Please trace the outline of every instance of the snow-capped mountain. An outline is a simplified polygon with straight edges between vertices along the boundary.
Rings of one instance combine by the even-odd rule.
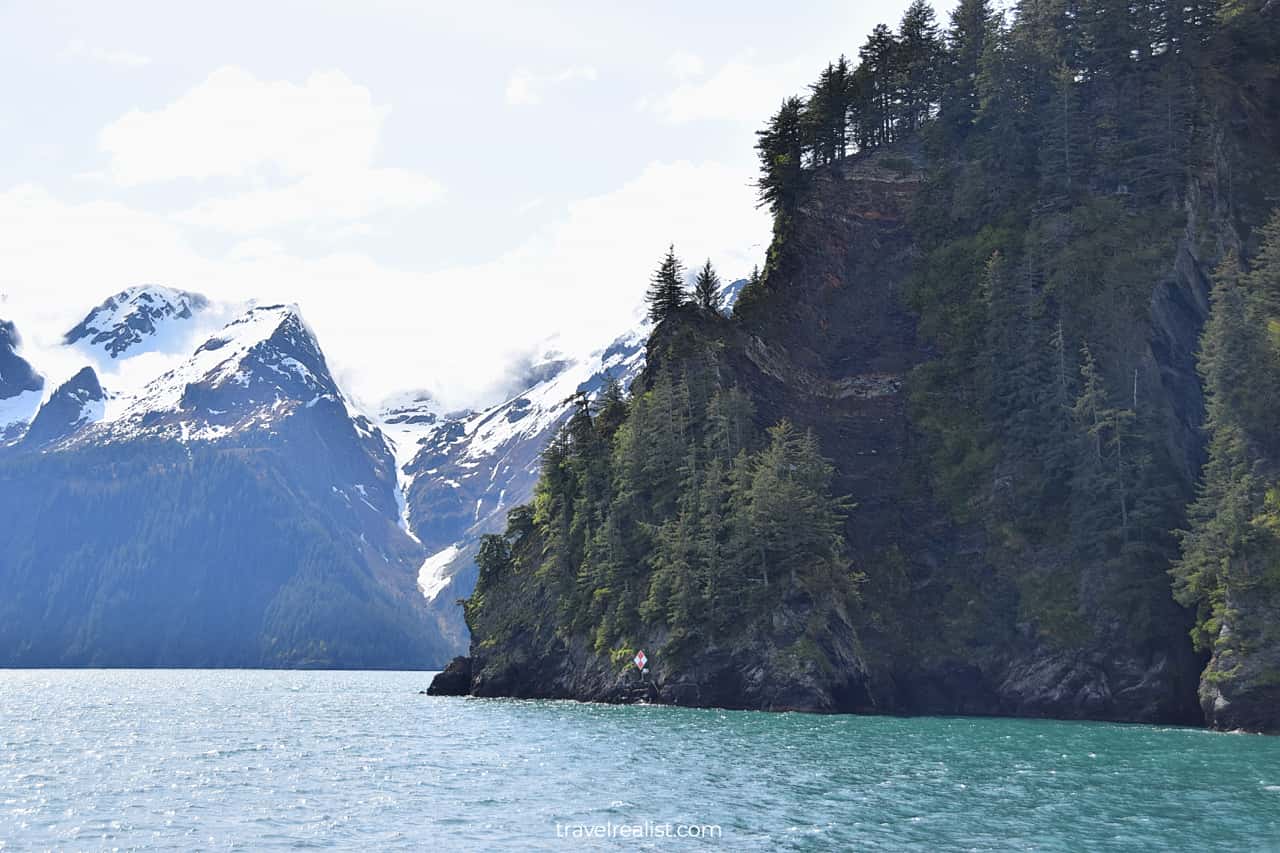
[[[312,407],[325,402],[342,407],[343,399],[315,339],[295,305],[253,306],[199,345],[188,359],[146,384],[136,396],[120,400],[94,432],[94,438],[129,439],[142,433],[181,440],[210,440],[255,427],[267,427],[300,406]]]
[[[508,510],[530,500],[540,472],[541,452],[571,414],[575,394],[584,393],[594,400],[611,377],[627,389],[644,366],[646,342],[651,328],[646,322],[620,336],[604,348],[580,359],[551,354],[530,367],[535,381],[521,393],[486,410],[439,417],[424,406],[417,411],[417,429],[394,431],[391,420],[403,418],[404,412],[385,412],[381,419],[396,442],[411,529],[429,553],[419,572],[419,587],[446,624],[462,635],[466,635],[456,600],[470,595],[475,582],[474,556],[481,535],[504,529]],[[746,281],[738,280],[721,289],[725,310],[729,311]]]
[[[128,289],[111,297],[95,308],[78,324],[63,337],[67,345],[79,345],[88,350],[100,352],[113,360],[124,354],[163,348],[168,340],[182,328],[181,321],[188,320],[209,307],[209,301],[202,295],[159,285],[145,285]]]
[[[36,359],[44,358],[39,373],[16,354],[16,331],[10,323],[0,335],[0,377],[15,375],[15,368],[4,363],[15,358],[25,367],[16,371],[30,376],[20,397],[10,399],[0,386],[0,447],[21,439],[41,407],[49,405],[62,387],[95,397],[95,406],[85,408],[79,427],[116,416],[136,400],[147,383],[170,368],[182,363],[207,332],[218,327],[237,306],[213,303],[202,295],[159,285],[132,287],[112,296],[93,309],[54,346],[37,349]],[[61,401],[42,419],[41,439],[52,440],[48,425],[68,413],[64,393]],[[88,367],[101,393],[89,389],[90,376],[83,373]],[[66,438],[76,430],[60,429],[57,439]],[[10,384],[1,378],[0,385]]]
[[[84,354],[88,363],[50,394],[0,459],[0,588],[0,665],[170,665],[429,667],[444,663],[456,645],[444,640],[415,583],[425,551],[404,529],[395,458],[381,431],[351,407],[333,377],[320,345],[294,305],[254,305],[175,358],[136,360],[164,371],[135,385],[110,385],[126,373],[102,372],[153,348],[156,338],[193,319],[179,310],[148,314],[153,331],[145,332],[128,306],[160,304],[134,290],[132,300],[113,299],[115,317],[142,337],[109,337],[127,344]],[[184,295],[186,308],[208,304],[201,296]]]
[[[507,510],[530,499],[539,473],[541,452],[567,418],[575,395],[596,396],[611,377],[627,388],[643,366],[648,328],[643,324],[587,357],[550,354],[525,366],[526,390],[482,411],[442,412],[425,393],[406,394],[371,421],[345,395],[297,306],[276,304],[230,306],[172,288],[149,286],[124,290],[93,310],[54,348],[26,355],[11,324],[0,323],[0,519],[0,589],[0,665],[439,666],[466,646],[467,633],[455,600],[470,593],[475,579],[474,552],[481,534],[504,528]],[[730,303],[741,283],[725,288]]]

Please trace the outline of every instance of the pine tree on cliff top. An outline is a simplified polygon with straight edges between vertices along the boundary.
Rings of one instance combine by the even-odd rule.
[[[914,0],[902,19],[898,40],[897,83],[900,117],[908,130],[915,130],[929,119],[935,102],[940,98],[942,43],[934,12],[925,0]]]
[[[764,130],[758,131],[756,148],[761,166],[762,173],[757,183],[761,205],[767,205],[775,215],[788,213],[794,208],[801,182],[804,156],[803,101],[795,96],[785,99]]]
[[[722,305],[722,298],[720,293],[721,281],[708,258],[703,268],[699,270],[695,281],[694,292],[696,302],[703,309],[714,312],[720,312]]]
[[[656,323],[662,321],[685,303],[686,296],[683,285],[684,267],[675,255],[673,244],[652,277],[647,296],[649,319]]]

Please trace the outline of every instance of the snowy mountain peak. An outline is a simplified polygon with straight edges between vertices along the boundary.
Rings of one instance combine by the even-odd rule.
[[[159,285],[144,285],[130,288],[112,296],[95,308],[76,326],[64,335],[64,343],[81,345],[91,350],[103,353],[112,359],[162,348],[169,333],[176,332],[184,320],[189,320],[209,306],[208,300],[202,295]]]
[[[112,432],[126,437],[142,429],[177,432],[182,438],[215,438],[237,429],[265,425],[300,407],[311,407],[323,401],[340,408],[346,406],[316,340],[295,305],[253,306],[202,343],[186,361],[147,384],[140,394],[112,418]]]

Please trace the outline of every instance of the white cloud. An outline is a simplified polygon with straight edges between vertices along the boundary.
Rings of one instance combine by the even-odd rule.
[[[185,222],[240,234],[303,223],[311,227],[360,219],[389,211],[411,209],[438,199],[443,189],[429,176],[403,169],[373,167],[373,161],[388,107],[376,105],[369,91],[337,71],[314,73],[301,85],[286,81],[261,81],[242,69],[227,67],[212,73],[207,79],[169,105],[154,111],[132,111],[102,130],[99,144],[110,156],[109,175],[122,187],[182,179],[236,178],[253,186],[221,197],[206,198],[178,217]]]
[[[179,216],[182,221],[235,233],[248,233],[303,222],[312,227],[361,219],[380,213],[415,208],[438,198],[442,193],[441,187],[431,178],[411,171],[399,169],[365,169],[327,172],[310,175],[283,187],[248,191],[226,198],[214,198],[202,202]]]
[[[482,403],[484,389],[496,388],[517,356],[528,353],[555,332],[569,351],[600,345],[632,324],[652,268],[670,241],[691,266],[710,256],[726,277],[740,275],[760,259],[769,219],[755,208],[752,188],[741,170],[714,163],[653,163],[617,190],[569,204],[560,216],[490,262],[427,273],[405,272],[358,253],[332,253],[314,258],[292,254],[285,245],[255,235],[222,253],[199,252],[188,238],[189,225],[112,202],[70,203],[32,185],[0,193],[0,291],[10,295],[4,309],[29,339],[52,341],[107,295],[131,285],[153,281],[202,292],[217,298],[298,301],[340,377],[360,400],[377,401],[405,388],[434,388],[446,407]]]
[[[151,57],[125,50],[116,50],[90,46],[82,40],[77,39],[70,42],[63,51],[63,56],[84,59],[111,65],[137,68],[149,65],[152,61]]]
[[[152,112],[133,110],[100,131],[100,147],[111,157],[110,172],[119,184],[129,186],[183,178],[242,177],[272,169],[289,176],[307,175],[338,167],[370,165],[382,124],[390,108],[375,105],[368,89],[354,83],[339,71],[313,73],[302,86],[286,81],[261,81],[242,69],[227,67],[213,72],[207,79],[169,105]]]
[[[802,59],[776,64],[757,64],[748,57],[728,61],[707,78],[695,81],[687,78],[671,91],[662,95],[643,99],[639,108],[654,113],[665,121],[677,123],[705,120],[722,120],[761,123],[776,110],[783,98],[801,92],[814,71],[811,60]],[[668,64],[669,69],[679,68],[687,70],[692,67],[687,58],[680,60],[674,57]],[[684,74],[686,78],[696,75]]]
[[[545,89],[560,84],[576,81],[595,81],[599,75],[594,67],[587,65],[571,66],[554,73],[539,75],[527,69],[516,69],[509,79],[505,92],[506,102],[512,105],[536,105],[542,103]]]
[[[687,52],[679,52],[668,58],[666,65],[668,72],[673,76],[679,79],[698,77],[705,73],[705,67],[702,59],[697,55]]]
[[[571,203],[555,221],[491,262],[426,275],[419,288],[424,297],[421,313],[402,313],[392,320],[420,324],[422,317],[433,316],[430,328],[405,329],[404,338],[426,340],[417,385],[429,384],[448,405],[475,402],[475,394],[503,377],[513,360],[539,346],[554,331],[565,351],[579,351],[602,345],[635,322],[649,276],[670,242],[691,267],[709,256],[725,276],[741,276],[760,261],[769,227],[768,215],[755,207],[754,188],[740,170],[719,163],[653,163],[615,191]],[[383,376],[364,376],[358,370],[351,373],[356,387],[385,394],[415,384],[405,379],[388,387]],[[445,318],[459,329],[436,327],[436,320]],[[371,338],[378,335],[376,323],[369,330]],[[382,365],[397,360],[388,354]]]

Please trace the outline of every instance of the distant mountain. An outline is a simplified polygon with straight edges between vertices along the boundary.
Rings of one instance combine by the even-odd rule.
[[[643,365],[648,328],[642,325],[585,358],[551,353],[527,366],[525,391],[482,411],[443,412],[428,394],[405,393],[372,420],[352,405],[333,376],[319,343],[295,305],[217,305],[199,294],[150,284],[107,298],[63,337],[61,364],[82,362],[74,372],[45,377],[20,355],[17,329],[0,323],[0,516],[9,520],[0,531],[0,665],[429,667],[441,665],[469,642],[456,599],[469,594],[476,578],[472,556],[481,534],[503,528],[508,509],[531,499],[543,449],[566,419],[575,393],[597,394],[611,376],[627,387]],[[724,290],[731,303],[741,281]]]
[[[42,447],[70,437],[82,428],[101,419],[104,411],[105,393],[93,368],[86,366],[57,388],[51,396],[40,407],[22,439],[24,444],[35,447]]]
[[[435,629],[415,582],[423,549],[402,528],[395,460],[379,429],[350,406],[332,377],[320,346],[294,306],[252,306],[194,349],[186,359],[138,389],[104,389],[93,366],[86,366],[49,396],[24,433],[0,455],[0,586],[0,665],[432,667],[453,651]],[[193,294],[128,291],[99,308],[66,339],[103,348],[102,357],[118,360],[152,348],[171,326],[208,304]]]
[[[111,297],[91,311],[82,321],[65,335],[64,342],[70,345],[79,344],[88,349],[95,349],[114,359],[128,352],[135,355],[140,350],[157,348],[184,321],[209,307],[209,301],[201,295],[158,285],[147,285],[128,289]]]
[[[542,451],[571,413],[573,396],[582,391],[594,400],[608,379],[615,378],[627,389],[643,367],[650,324],[644,323],[617,338],[605,348],[579,359],[552,352],[530,366],[529,375],[534,380],[526,390],[506,401],[479,412],[466,412],[448,416],[433,414],[429,400],[390,408],[379,418],[396,444],[410,525],[429,555],[420,568],[418,584],[437,615],[442,631],[465,647],[466,630],[456,600],[470,595],[476,581],[475,552],[482,534],[503,530],[508,510],[530,500],[539,474]],[[721,289],[726,312],[731,309],[746,281],[738,279]]]

